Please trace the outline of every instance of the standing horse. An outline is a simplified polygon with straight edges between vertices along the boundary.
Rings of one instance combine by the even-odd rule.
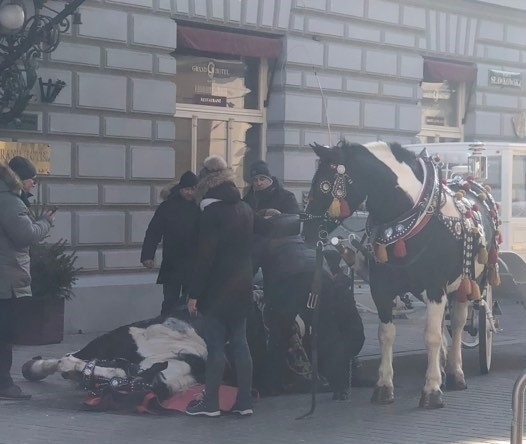
[[[442,362],[446,358],[442,336],[444,312],[449,294],[451,305],[452,345],[447,355],[446,380],[448,388],[459,390],[467,388],[462,368],[461,335],[466,321],[468,300],[480,300],[480,288],[485,289],[488,282],[497,285],[498,221],[496,204],[487,190],[472,180],[460,180],[448,187],[441,179],[436,161],[423,152],[418,156],[397,144],[378,142],[361,145],[341,141],[338,145],[328,148],[316,144],[311,147],[321,160],[312,182],[306,213],[312,218],[323,216],[341,220],[350,216],[364,201],[369,215],[366,225],[367,243],[371,256],[369,263],[369,277],[371,293],[380,319],[378,334],[381,347],[381,360],[378,378],[371,402],[383,404],[394,402],[392,358],[395,329],[392,320],[392,306],[395,296],[406,292],[421,295],[427,306],[425,337],[428,359],[426,376],[419,406],[430,409],[443,407],[442,392]]]

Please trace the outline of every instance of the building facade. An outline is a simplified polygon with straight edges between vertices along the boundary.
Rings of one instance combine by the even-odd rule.
[[[526,69],[526,6],[522,0],[399,0],[87,0],[80,9],[83,23],[64,36],[57,50],[42,60],[38,73],[44,81],[61,79],[67,84],[52,104],[40,103],[38,90],[20,125],[1,128],[3,140],[49,142],[52,154],[51,175],[41,181],[42,201],[59,206],[52,239],[66,238],[77,251],[85,276],[80,280],[76,299],[67,305],[67,330],[97,330],[156,314],[161,290],[154,285],[155,275],[143,272],[138,258],[146,226],[159,202],[159,189],[187,169],[197,170],[202,159],[213,152],[224,155],[235,169],[241,188],[247,163],[259,157],[268,159],[273,172],[301,199],[315,171],[315,160],[308,143],[331,144],[343,137],[356,142],[383,140],[404,143],[481,140],[514,142],[526,137],[526,93],[522,82]],[[109,314],[100,318],[101,303]]]

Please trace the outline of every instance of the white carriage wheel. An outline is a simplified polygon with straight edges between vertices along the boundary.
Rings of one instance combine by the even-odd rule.
[[[493,340],[493,332],[491,323],[487,318],[486,311],[483,306],[479,306],[479,357],[480,369],[482,374],[488,374],[490,370],[491,364]],[[493,318],[493,308],[492,287],[487,283],[483,296],[489,310],[490,317]]]

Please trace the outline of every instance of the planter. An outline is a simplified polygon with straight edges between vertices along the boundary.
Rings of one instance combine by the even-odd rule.
[[[31,297],[17,299],[15,305],[17,338],[14,344],[21,345],[40,345],[60,343],[63,339],[64,329],[64,298],[46,299],[44,300]]]

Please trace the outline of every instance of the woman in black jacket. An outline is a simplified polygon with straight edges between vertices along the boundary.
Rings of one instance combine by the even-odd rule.
[[[180,182],[176,186],[171,185],[160,193],[164,200],[157,209],[146,231],[141,254],[141,262],[147,268],[153,268],[155,254],[159,241],[163,240],[162,260],[157,282],[163,285],[164,300],[162,304],[161,315],[166,316],[173,315],[179,302],[185,303],[180,296],[186,294],[192,269],[192,265],[196,250],[197,239],[200,211],[195,202],[195,188],[198,180],[196,175],[189,170],[181,176]]]
[[[188,308],[191,315],[199,312],[204,315],[205,339],[208,351],[205,379],[205,397],[200,401],[191,403],[186,410],[188,415],[209,416],[219,416],[219,390],[225,366],[225,344],[228,338],[233,353],[238,387],[237,400],[231,412],[241,415],[249,415],[253,414],[251,393],[252,379],[252,361],[246,338],[246,320],[252,308],[252,271],[251,250],[254,227],[254,215],[252,209],[241,200],[241,196],[233,181],[234,177],[223,158],[216,156],[211,156],[204,161],[204,166],[197,189],[196,198],[202,210],[199,232],[198,250],[189,295]]]

